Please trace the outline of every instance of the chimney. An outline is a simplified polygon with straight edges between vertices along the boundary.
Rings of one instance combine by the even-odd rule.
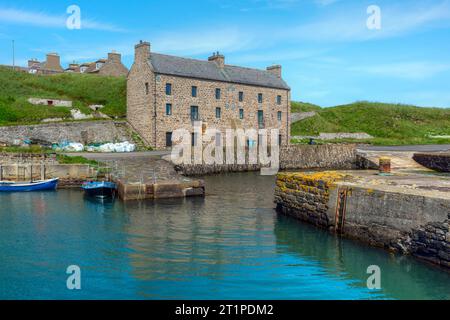
[[[108,60],[111,61],[112,61],[120,63],[121,61],[121,54],[117,53],[114,50],[110,53],[108,53]]]
[[[54,71],[61,71],[63,70],[60,64],[60,56],[56,53],[48,53],[46,59],[46,69]]]
[[[267,67],[267,71],[273,74],[279,78],[281,78],[281,73],[282,69],[281,65],[275,65]]]
[[[150,57],[150,44],[149,42],[145,42],[141,40],[136,46],[135,44],[135,63],[138,62],[147,62]]]
[[[28,61],[28,68],[29,68],[39,63],[38,62],[36,59],[31,59],[29,60]]]
[[[225,57],[222,55],[217,51],[216,53],[212,53],[214,54],[208,58],[208,61],[212,61],[216,63],[219,68],[224,68],[225,62]]]

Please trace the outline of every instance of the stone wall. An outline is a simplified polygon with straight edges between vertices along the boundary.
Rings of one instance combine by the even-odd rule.
[[[402,192],[394,190],[376,189],[353,181],[352,177],[343,173],[331,172],[321,172],[317,173],[278,173],[275,197],[278,211],[331,231],[339,233],[346,237],[359,240],[391,251],[411,254],[447,268],[450,267],[450,233],[448,220],[450,216],[450,198],[415,194],[410,191]]]
[[[292,136],[292,139],[298,139],[296,140],[306,139],[327,140],[349,139],[362,140],[368,139],[372,139],[374,137],[364,132],[354,133],[349,133],[341,132],[339,133],[321,133],[317,136]]]
[[[25,139],[36,139],[46,141],[52,143],[56,143],[65,140],[73,142],[79,142],[84,144],[91,143],[109,142],[118,141],[133,141],[127,130],[127,126],[125,122],[106,121],[85,121],[83,122],[71,122],[51,123],[35,125],[11,126],[0,127],[0,142],[12,145]]]
[[[417,153],[413,155],[413,159],[420,164],[430,169],[443,172],[450,172],[450,153],[434,153],[427,154]]]
[[[287,146],[283,146],[280,150],[280,168],[283,170],[320,168],[335,169],[349,169],[356,168],[356,145],[352,144],[340,144],[318,145],[310,145],[292,144]]]
[[[0,165],[0,176],[2,180],[9,181],[26,181],[57,178],[60,179],[59,187],[66,187],[71,186],[80,187],[83,182],[95,176],[95,170],[88,165],[78,164],[47,164],[39,165],[41,164],[34,165],[30,164],[24,165],[23,164],[15,165],[9,164],[11,165]]]
[[[280,170],[307,169],[349,169],[356,168],[356,145],[349,144],[317,145],[292,145],[281,146],[280,151]],[[234,172],[253,171],[257,171],[261,169],[261,165],[257,164],[249,164],[247,160],[245,164],[185,164],[177,165],[176,169],[186,175],[201,175]],[[246,156],[248,161],[248,153]]]

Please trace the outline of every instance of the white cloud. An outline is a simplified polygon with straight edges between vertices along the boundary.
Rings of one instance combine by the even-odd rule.
[[[414,5],[381,6],[381,12],[382,26],[381,30],[369,30],[366,26],[366,22],[368,15],[364,6],[358,6],[358,9],[342,11],[337,11],[322,17],[318,20],[292,27],[289,31],[284,34],[286,38],[301,40],[324,41],[361,41],[394,37],[399,36],[415,31],[437,26],[450,26],[450,1],[446,0],[434,5]]]
[[[159,34],[151,38],[152,39],[152,47],[159,52],[176,53],[180,53],[184,55],[194,55],[215,52],[213,51],[233,52],[255,47],[258,42],[255,37],[251,34],[234,27],[227,27],[221,28],[217,27],[210,29],[204,27],[193,30],[187,30],[170,32]]]
[[[439,63],[424,61],[418,61],[414,62],[405,62],[385,64],[373,65],[354,67],[350,68],[351,71],[367,73],[369,74],[386,77],[392,77],[406,79],[416,80],[420,80],[432,77],[436,75],[450,70],[450,63]]]
[[[66,22],[68,15],[63,14],[59,15],[51,15],[44,12],[40,12],[28,11],[11,8],[0,8],[0,24],[8,24],[26,25],[50,28],[66,28]],[[121,32],[126,31],[111,24],[102,23],[91,19],[83,18],[83,12],[81,12],[81,29],[88,29],[104,31]]]

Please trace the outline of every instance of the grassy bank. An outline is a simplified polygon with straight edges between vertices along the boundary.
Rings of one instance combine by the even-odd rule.
[[[366,132],[375,138],[365,141],[357,140],[359,142],[366,142],[381,145],[433,144],[450,143],[450,139],[446,138],[441,138],[435,139],[430,136],[450,135],[450,109],[436,108],[427,108],[405,105],[364,102],[358,102],[347,105],[319,109],[316,116],[294,123],[291,130],[293,136],[298,135],[317,135],[321,132],[324,133],[347,132]],[[354,142],[355,140],[346,139],[338,142]]]
[[[19,72],[0,66],[0,125],[35,123],[47,118],[66,118],[70,116],[70,108],[58,107],[35,106],[28,103],[27,99],[32,97],[69,100],[73,101],[73,106],[88,114],[92,112],[87,105],[100,104],[106,106],[101,112],[114,117],[125,117],[126,111],[126,78],[106,77],[84,74],[72,74],[68,73],[42,76],[33,75],[23,72]]]
[[[55,153],[52,149],[46,148],[39,146],[33,146],[27,147],[0,147],[0,153],[35,154],[46,154]],[[94,160],[90,160],[84,157],[80,156],[69,156],[62,154],[56,153],[56,159],[60,164],[88,164],[94,166],[96,166],[100,163]]]

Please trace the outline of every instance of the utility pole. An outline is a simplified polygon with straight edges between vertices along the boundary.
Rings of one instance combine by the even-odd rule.
[[[15,69],[15,42],[16,41],[12,40],[12,45],[13,61],[13,72]]]

